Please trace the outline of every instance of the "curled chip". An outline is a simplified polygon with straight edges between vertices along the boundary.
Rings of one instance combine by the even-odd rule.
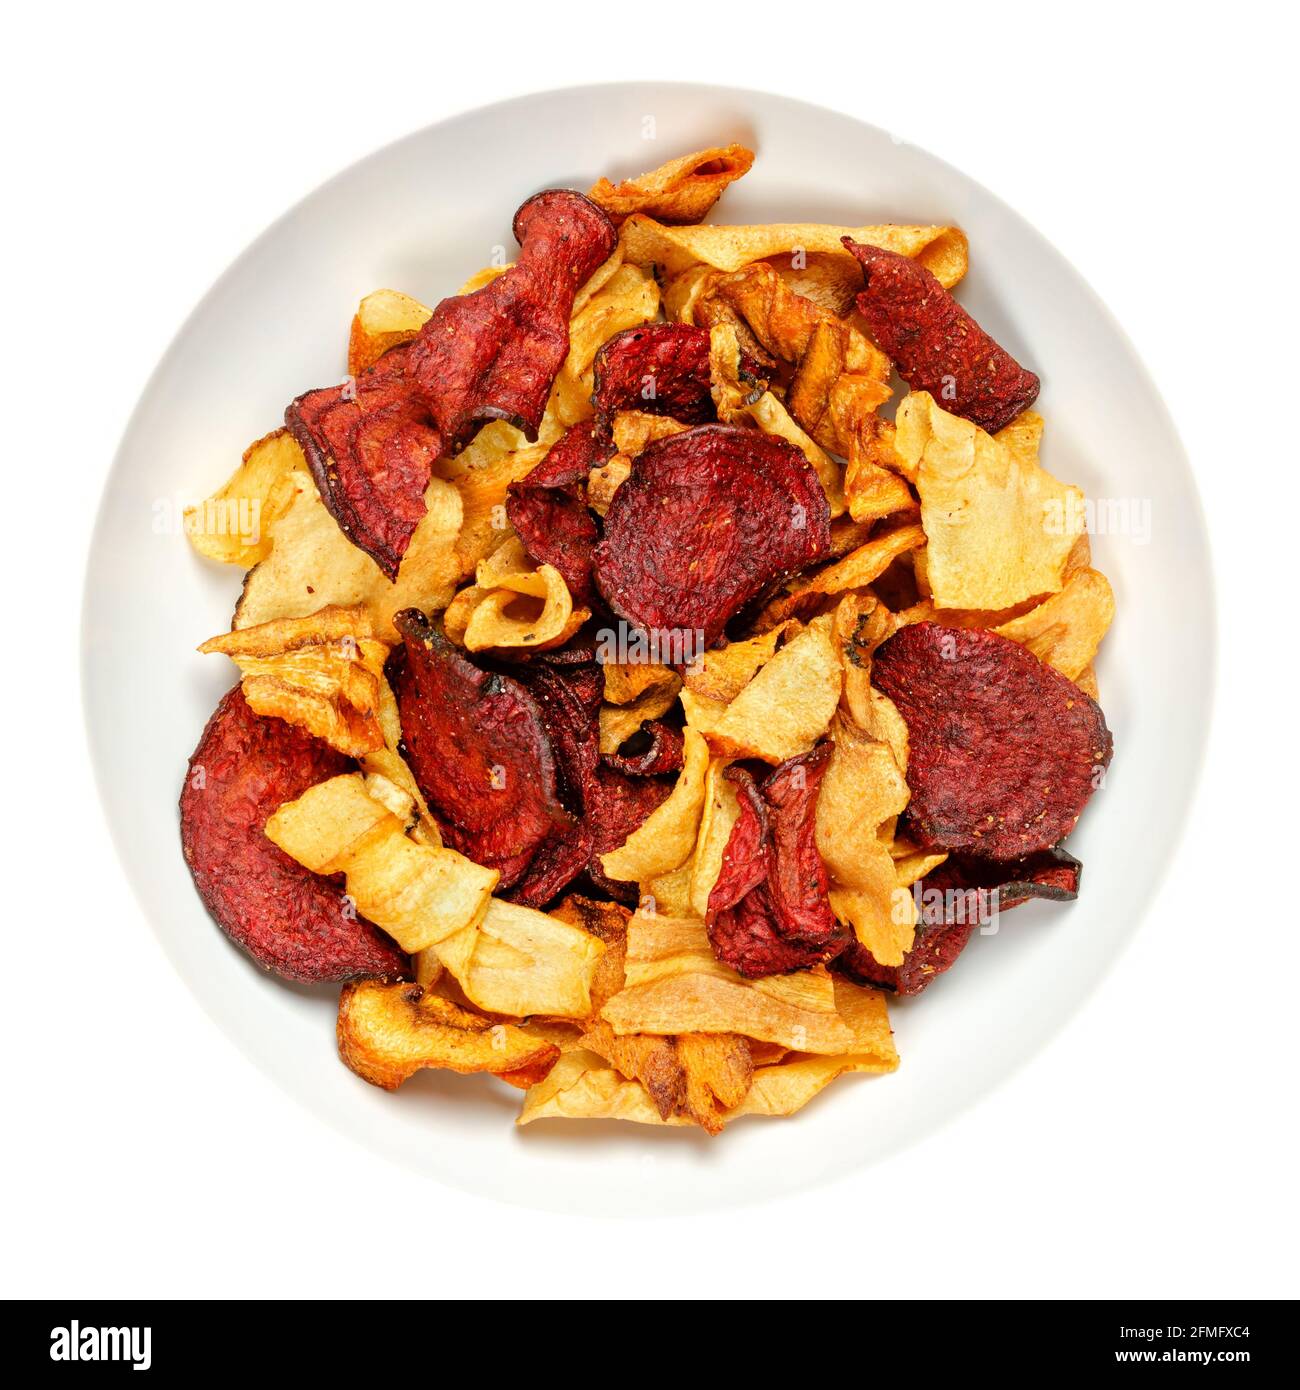
[[[393,1091],[419,1069],[440,1068],[463,1073],[490,1072],[505,1075],[527,1071],[530,1084],[544,1076],[561,1054],[558,1047],[511,1024],[498,1022],[464,1009],[412,983],[387,984],[372,979],[346,986],[340,997],[337,1031],[339,1055],[352,1072],[374,1085]]]
[[[645,720],[638,731],[616,753],[602,755],[607,766],[631,776],[656,776],[680,771],[684,762],[684,739],[681,731],[658,720]]]
[[[913,895],[917,910],[917,929],[913,947],[898,965],[883,966],[866,946],[857,942],[836,961],[836,968],[861,983],[874,984],[902,994],[916,994],[952,966],[976,928],[989,924],[998,912],[1008,910],[1034,898],[1069,902],[1077,897],[1082,867],[1079,861],[1058,846],[1013,861],[998,863],[966,855],[952,855],[914,886]]]
[[[502,891],[521,880],[534,853],[550,834],[572,821],[558,797],[556,762],[536,700],[517,680],[476,668],[419,610],[405,610],[394,619],[405,640],[405,655],[395,685],[404,739],[412,772],[449,845],[483,865],[500,871]]]
[[[522,479],[509,485],[506,515],[530,557],[539,565],[552,565],[563,578],[575,603],[586,604],[591,599],[592,552],[599,533],[586,501],[586,482],[591,469],[600,465],[609,455],[594,439],[590,422],[572,426],[539,464]]]
[[[209,559],[248,568],[265,559],[271,550],[270,525],[289,500],[285,489],[276,489],[277,482],[305,462],[300,445],[283,427],[252,443],[244,453],[240,467],[215,494],[200,504],[184,510],[184,531],[194,549]]]
[[[600,868],[610,879],[640,883],[667,873],[683,864],[694,848],[703,805],[705,779],[709,764],[708,748],[702,737],[689,728],[685,734],[683,766],[671,793],[619,847],[600,856]]]
[[[925,266],[911,258],[877,246],[859,244],[845,236],[844,244],[862,266],[867,287],[855,301],[873,336],[913,390],[924,390],[950,403],[951,412],[971,420],[990,433],[997,432],[1033,403],[1039,392],[1039,377],[1022,367],[979,326]]]
[[[906,778],[913,794],[902,824],[922,848],[970,852],[989,859],[1012,860],[1049,847],[1069,833],[1100,781],[1112,754],[1112,739],[1099,706],[1071,682],[1019,644],[987,631],[951,628],[925,621],[902,628],[874,653],[872,682],[894,703],[908,726],[910,749]]]
[[[810,464],[800,451],[773,435],[712,424],[652,442],[634,461],[631,474],[614,495],[605,518],[605,536],[595,550],[595,580],[602,595],[617,615],[649,632],[692,636],[703,648],[716,644],[730,618],[778,581],[827,556],[830,546],[830,520],[827,499]]]
[[[816,843],[816,809],[820,785],[831,754],[830,743],[780,764],[758,785],[746,769],[733,765],[723,775],[737,786],[739,808],[708,903],[706,917],[711,945],[718,959],[747,978],[758,978],[806,968],[829,959],[843,950],[848,941],[830,906],[828,876]]]
[[[395,579],[412,537],[426,510],[424,498],[434,463],[444,452],[444,438],[435,427],[408,371],[410,347],[398,347],[381,359],[374,367],[339,386],[310,391],[294,400],[284,413],[287,427],[301,446],[322,500],[348,539],[373,559],[390,579]]]
[[[753,163],[754,153],[739,143],[697,151],[668,162],[656,169],[615,185],[603,178],[591,188],[589,196],[618,224],[633,213],[642,213],[670,224],[696,223],[702,221],[727,186],[747,173]]]
[[[191,758],[179,805],[183,851],[199,894],[220,927],[259,964],[286,979],[307,983],[344,981],[372,975],[401,975],[407,971],[407,957],[346,901],[341,886],[307,870],[274,845],[263,833],[266,821],[282,802],[293,800],[318,783],[350,770],[351,761],[299,728],[253,713],[237,685],[220,702]]]
[[[471,294],[442,300],[411,347],[410,368],[442,438],[453,448],[464,444],[482,422],[504,418],[535,440],[552,383],[569,351],[569,321],[577,291],[614,250],[616,235],[607,215],[577,191],[551,189],[532,196],[515,213],[513,229],[521,249],[516,265]]]
[[[667,416],[683,425],[699,425],[716,419],[710,379],[710,340],[708,330],[683,323],[656,323],[628,330],[609,339],[596,355],[593,400],[599,428],[608,435],[617,412],[634,411],[647,416]],[[758,363],[743,357],[739,368],[751,387],[761,389]]]

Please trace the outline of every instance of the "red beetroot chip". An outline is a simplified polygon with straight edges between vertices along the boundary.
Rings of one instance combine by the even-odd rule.
[[[820,785],[832,749],[828,743],[777,766],[759,786],[745,769],[733,765],[723,774],[737,786],[740,812],[725,849],[719,876],[709,896],[706,920],[714,953],[721,962],[751,978],[803,969],[836,957],[849,942],[829,905],[827,872],[815,844],[815,812]]]
[[[354,382],[308,392],[294,400],[285,411],[286,425],[302,448],[322,500],[347,537],[374,560],[389,578],[394,580],[415,528],[426,513],[424,497],[434,463],[443,453],[443,443],[406,369],[409,348],[394,349]]]
[[[541,907],[552,900],[585,869],[591,857],[592,829],[586,814],[589,791],[599,759],[598,717],[603,693],[603,676],[595,664],[569,666],[537,664],[519,669],[519,678],[537,702],[557,766],[557,788],[562,805],[572,816],[571,824],[555,828],[537,850],[524,876],[507,896],[524,906]]]
[[[657,720],[643,721],[639,731],[626,741],[618,753],[603,755],[605,765],[630,776],[655,776],[679,772],[684,764],[684,736],[680,730]]]
[[[837,962],[837,968],[861,983],[874,984],[902,994],[916,994],[952,966],[976,929],[989,923],[1000,913],[1034,898],[1067,902],[1077,897],[1082,867],[1079,861],[1058,846],[1015,861],[1000,863],[955,854],[917,885],[918,922],[915,943],[898,967],[881,966],[865,947],[855,941]]]
[[[800,451],[780,438],[724,425],[706,425],[653,442],[634,460],[629,478],[616,490],[605,518],[604,539],[595,547],[595,581],[613,613],[649,633],[688,634],[708,647],[717,643],[731,617],[783,579],[828,556],[830,549],[829,507],[814,470]]]
[[[617,901],[633,904],[637,901],[637,884],[608,878],[601,865],[601,856],[621,846],[627,839],[672,792],[672,782],[647,777],[629,777],[611,767],[599,766],[589,787],[585,813],[592,832],[592,851],[586,875],[597,889]]]
[[[593,551],[599,532],[586,500],[587,473],[606,459],[610,451],[596,443],[590,421],[571,427],[530,473],[507,489],[506,516],[531,558],[538,564],[550,564],[561,574],[576,604],[585,604],[591,599]]]
[[[395,686],[405,747],[414,777],[443,830],[445,842],[477,863],[499,871],[501,892],[522,879],[535,853],[551,834],[572,822],[559,797],[556,761],[537,700],[517,679],[479,669],[418,610],[406,609],[393,619],[405,642],[405,658],[397,669]]]
[[[350,910],[342,882],[313,874],[264,836],[265,822],[276,809],[320,782],[354,769],[352,761],[301,729],[276,718],[262,718],[249,708],[238,685],[224,696],[207,725],[191,760],[179,803],[183,854],[202,900],[223,931],[262,966],[286,979],[304,983],[341,982],[367,977],[406,974],[409,960],[385,934]]]
[[[1020,645],[992,632],[920,623],[903,628],[880,647],[873,658],[872,683],[895,703],[909,728],[910,754],[907,778],[912,795],[903,820],[909,834],[924,848],[972,853],[986,859],[1013,860],[1053,846],[1071,831],[1111,760],[1112,739],[1099,706],[1068,679]]]
[[[669,416],[688,426],[716,420],[709,361],[710,340],[708,329],[684,323],[663,323],[628,329],[609,339],[595,355],[592,400],[600,430],[607,431],[614,414],[621,410],[634,410],[651,414]]]
[[[867,288],[855,300],[877,344],[892,361],[912,389],[929,391],[949,412],[968,418],[991,434],[998,431],[1034,402],[1039,392],[1040,380],[997,344],[956,301],[930,271],[913,259],[879,247],[857,244],[846,236],[842,241],[863,267]]]
[[[552,384],[569,350],[569,322],[576,292],[613,251],[617,233],[604,212],[579,192],[552,189],[531,197],[516,211],[513,230],[521,249],[514,267],[473,293],[444,299],[435,309],[412,349],[411,368],[440,433],[452,448],[464,445],[482,422],[505,418],[534,441]]]
[[[806,940],[785,938],[779,935],[774,924],[774,907],[765,885],[752,890],[733,907],[718,912],[709,926],[709,939],[716,958],[746,978],[760,978],[807,969],[833,958],[847,944],[841,935],[824,944]]]

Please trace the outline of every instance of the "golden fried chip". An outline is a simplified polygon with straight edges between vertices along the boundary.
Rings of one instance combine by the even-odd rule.
[[[904,623],[901,615],[892,613],[872,594],[848,593],[840,601],[833,616],[832,639],[841,662],[844,678],[842,704],[849,717],[873,738],[889,745],[899,769],[906,772],[909,754],[908,729],[892,700],[875,690],[870,681],[871,658],[876,648]]]
[[[683,691],[682,700],[689,726],[701,731],[716,754],[731,757],[756,757],[775,764],[810,749],[827,728],[840,698],[842,682],[841,666],[830,636],[831,617],[817,619],[767,661],[733,700],[726,704]]]
[[[565,581],[555,568],[545,564],[529,574],[512,574],[499,581],[498,587],[486,588],[476,585],[460,592],[446,610],[445,629],[448,637],[473,652],[516,649],[548,650],[565,644],[591,616],[587,608],[575,608]],[[521,585],[535,579],[543,592],[539,597],[525,591]]]
[[[1067,579],[1063,588],[1023,615],[993,628],[995,632],[1025,646],[1043,661],[1078,683],[1088,669],[1114,616],[1115,604],[1112,589],[1104,575],[1090,567],[1077,571]]]
[[[738,143],[697,151],[670,161],[649,172],[616,184],[602,178],[591,189],[589,195],[617,225],[633,213],[640,213],[669,224],[688,224],[702,221],[727,186],[744,175],[753,164],[754,153]]]
[[[647,910],[653,910],[670,916],[687,915],[691,914],[690,892],[694,857],[691,853],[683,863],[674,869],[641,883],[641,906]]]
[[[355,377],[373,365],[389,350],[417,337],[423,324],[431,317],[432,310],[409,296],[393,289],[379,289],[362,299],[351,325],[348,348],[348,373]]]
[[[598,961],[590,986],[591,1012],[597,1014],[604,1002],[623,988],[627,924],[631,914],[628,909],[617,903],[590,899],[577,894],[569,894],[551,914],[558,920],[580,928],[603,943],[606,949]]]
[[[620,454],[614,456],[601,466],[590,470],[588,477],[587,494],[588,506],[603,518],[606,514],[614,494],[631,473],[631,460]]]
[[[628,459],[635,457],[651,442],[685,431],[690,428],[670,416],[650,414],[633,410],[620,410],[615,413],[611,425],[612,436],[616,452]]]
[[[363,606],[369,612],[377,639],[393,644],[401,640],[391,621],[395,613],[408,606],[430,611],[446,607],[460,573],[456,550],[463,509],[455,487],[440,478],[432,479],[425,494],[427,511],[412,536],[395,584],[389,580],[370,557],[349,541],[323,504],[306,468],[294,468],[274,486],[271,502],[279,511],[269,526],[270,554],[247,575],[232,626],[240,630],[276,619],[308,616],[324,606]]]
[[[667,712],[676,701],[681,685],[681,678],[674,673],[669,680],[649,687],[629,703],[619,706],[603,704],[599,713],[599,747],[602,754],[615,754],[641,726],[644,721],[658,718]]]
[[[882,965],[898,965],[913,944],[915,912],[911,897],[902,887],[887,842],[881,838],[881,827],[892,822],[906,807],[911,793],[888,745],[871,738],[855,724],[841,717],[832,726],[833,752],[819,791],[816,813],[817,847],[831,877],[830,903],[838,918],[853,928],[856,935]]]
[[[264,832],[280,849],[317,874],[345,873],[347,893],[359,913],[393,937],[407,953],[419,952],[471,927],[482,915],[500,876],[450,849],[419,844],[406,836],[402,821],[367,793],[362,776],[351,772],[311,787],[301,797],[280,807],[268,820]]]
[[[581,1045],[602,1058],[624,1078],[639,1082],[650,1096],[661,1118],[667,1119],[685,1104],[687,1092],[686,1073],[673,1038],[653,1035],[617,1036],[607,1022],[596,1020],[590,1024],[581,1039]]]
[[[651,689],[661,690],[670,686],[676,691],[678,678],[672,669],[664,665],[649,662],[607,663],[602,664],[603,684],[603,698],[606,703],[619,706],[631,704]]]
[[[845,1051],[853,1036],[835,1012],[832,978],[823,968],[749,981],[715,959],[703,920],[636,913],[628,923],[624,989],[605,1003],[600,1014],[618,1034],[732,1033],[802,1051],[832,1053]]]
[[[703,805],[705,779],[709,764],[709,747],[697,731],[689,728],[685,731],[684,764],[671,793],[632,834],[622,846],[600,857],[603,871],[612,879],[636,883],[650,880],[677,868],[688,858],[695,844]]]
[[[241,672],[243,692],[250,707],[258,714],[279,718],[303,728],[345,754],[358,757],[384,746],[384,735],[378,720],[379,691],[389,647],[373,637],[373,625],[366,608],[329,606],[308,617],[278,620],[214,637],[198,647],[201,653],[222,653],[234,659]]]
[[[690,876],[688,888],[689,914],[703,918],[706,914],[709,896],[720,874],[723,856],[732,830],[739,815],[739,802],[735,784],[722,775],[729,762],[725,759],[712,759],[706,776],[703,808],[695,852],[690,862]]]
[[[823,598],[851,590],[862,589],[880,577],[899,556],[925,543],[925,533],[919,524],[903,524],[880,533],[842,559],[819,570],[810,576],[797,580],[767,605],[757,622],[761,626],[783,622],[800,615],[806,616],[817,607]]]
[[[585,929],[556,916],[492,898],[481,918],[457,933],[436,941],[437,954],[474,1006],[493,1013],[517,1017],[541,1015],[557,1018],[586,1019],[592,1012],[591,988],[605,945]]]
[[[500,421],[488,426],[448,467],[455,472],[452,481],[461,501],[463,519],[455,545],[458,578],[474,572],[478,563],[495,549],[508,532],[506,504],[510,484],[519,481],[541,462],[560,433],[560,426],[548,416],[543,420],[537,444],[506,448],[505,431],[514,429]],[[484,436],[499,427],[502,432],[493,439],[485,441]],[[469,466],[463,462],[472,450],[473,458]]]
[[[710,1134],[716,1135],[722,1130],[727,1114],[743,1103],[751,1087],[754,1071],[748,1040],[735,1034],[689,1033],[676,1038],[676,1052],[684,1073],[685,1085],[684,1112]]]
[[[1083,528],[1083,496],[972,423],[942,410],[927,392],[914,392],[901,403],[897,417],[896,450],[915,480],[921,498],[922,521],[928,541],[926,569],[935,602],[943,608],[999,610],[1037,595],[1057,592],[1063,586],[1066,562]]]
[[[374,1085],[393,1091],[418,1070],[434,1067],[464,1073],[528,1073],[524,1084],[537,1084],[560,1056],[558,1047],[507,1023],[496,1022],[455,1006],[418,984],[366,980],[344,986],[340,998],[337,1032],[340,1057],[353,1072]]]
[[[798,631],[798,624],[780,624],[755,637],[727,644],[700,654],[692,665],[686,669],[683,679],[685,688],[697,696],[725,703],[735,699],[763,665],[772,658],[782,638],[792,631]]]
[[[958,228],[893,225],[842,227],[819,224],[720,225],[668,227],[641,213],[633,213],[623,224],[619,237],[627,260],[633,264],[656,267],[668,279],[701,262],[717,270],[732,272],[755,261],[785,261],[795,267],[808,256],[823,255],[852,260],[842,243],[844,235],[861,244],[879,246],[918,260],[949,289],[965,274],[968,260],[967,238]]]
[[[402,741],[400,717],[395,697],[386,679],[381,674],[376,712],[384,742],[382,747],[365,753],[359,761],[367,777],[377,774],[396,787],[415,805],[415,825],[407,825],[408,832],[417,843],[440,848],[442,844],[441,835],[415,779],[399,749]]]
[[[184,510],[184,532],[195,550],[209,559],[248,568],[265,559],[272,549],[269,529],[279,512],[290,499],[289,494],[275,486],[289,472],[306,466],[300,444],[282,427],[254,442],[245,452],[240,466],[219,491],[200,505]]]

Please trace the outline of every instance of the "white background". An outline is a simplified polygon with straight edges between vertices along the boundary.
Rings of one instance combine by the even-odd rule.
[[[1296,1296],[1297,910],[1289,879],[1296,853],[1297,348],[1295,23],[1281,6],[1114,5],[734,6],[443,6],[48,7],[6,20],[5,130],[3,471],[5,827],[4,1143],[0,1155],[4,1295],[165,1296]],[[617,78],[676,78],[763,87],[841,108],[943,156],[1005,198],[1073,259],[1137,343],[1182,432],[1207,506],[1220,598],[1219,698],[1211,750],[1189,833],[1160,900],[1110,978],[1056,1041],[992,1097],[920,1147],[828,1189],[715,1217],[631,1222],[545,1215],[478,1201],[388,1165],[293,1107],[199,1012],[138,914],[109,847],[84,752],[76,655],[84,556],[103,478],[136,396],[179,323],[225,265],[284,208],[373,147],[461,109],[528,90]]]

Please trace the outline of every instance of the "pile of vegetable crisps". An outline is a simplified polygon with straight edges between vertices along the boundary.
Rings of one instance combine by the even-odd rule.
[[[192,755],[179,804],[183,855],[216,924],[259,965],[290,982],[339,985],[338,1055],[363,1082],[394,1090],[423,1068],[487,1074],[521,1092],[518,1123],[595,1117],[720,1131],[740,1117],[792,1115],[838,1077],[898,1068],[888,1003],[928,990],[1008,908],[1077,897],[1082,866],[1064,847],[1113,754],[1092,663],[1115,610],[1110,584],[1091,564],[1083,494],[1042,467],[1038,376],[984,331],[958,302],[968,242],[956,226],[706,223],[725,188],[751,170],[754,153],[737,145],[700,150],[626,181],[535,193],[514,214],[515,261],[483,270],[431,308],[405,288],[380,288],[361,301],[341,342],[340,381],[300,391],[220,490],[185,515],[188,539],[203,558],[248,570],[230,628],[200,646],[239,668]]]

